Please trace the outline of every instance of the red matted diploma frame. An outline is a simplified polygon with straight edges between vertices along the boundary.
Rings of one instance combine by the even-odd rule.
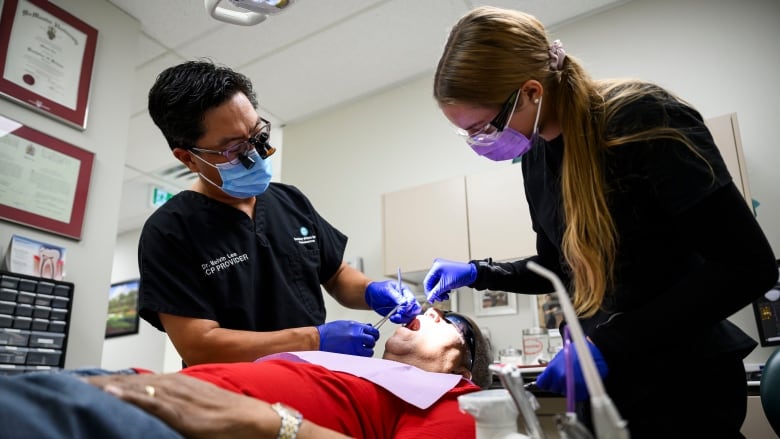
[[[0,115],[0,218],[79,240],[80,241],[94,154],[26,126]]]
[[[45,0],[4,0],[0,20],[0,94],[8,99],[25,104],[45,114],[82,130],[86,128],[88,101],[98,31],[64,10]]]

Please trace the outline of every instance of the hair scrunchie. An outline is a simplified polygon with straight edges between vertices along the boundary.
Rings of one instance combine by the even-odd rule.
[[[564,61],[566,54],[564,47],[560,40],[554,40],[549,50],[550,63],[549,63],[551,71],[558,71],[562,70]]]

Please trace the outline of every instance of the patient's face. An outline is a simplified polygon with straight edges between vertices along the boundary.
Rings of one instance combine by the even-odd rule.
[[[441,311],[430,307],[424,314],[418,315],[415,319],[405,326],[399,326],[393,334],[386,342],[383,358],[413,365],[427,371],[435,372],[452,373],[462,362],[463,340],[457,328],[443,319]]]

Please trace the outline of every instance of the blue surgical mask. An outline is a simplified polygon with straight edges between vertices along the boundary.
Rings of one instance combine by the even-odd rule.
[[[217,185],[201,173],[198,174],[206,181],[219,188],[230,196],[237,198],[250,198],[262,194],[268,187],[272,176],[270,159],[263,160],[254,148],[246,155],[255,162],[255,165],[248,169],[240,162],[230,163],[230,162],[215,164],[210,163],[195,154],[201,161],[217,169],[220,175],[222,182],[222,186]]]
[[[498,161],[511,160],[524,154],[532,148],[533,141],[538,131],[538,123],[541,107],[541,97],[537,107],[537,112],[532,135],[530,139],[508,126],[504,129],[492,144],[488,145],[470,145],[473,151],[480,155],[494,161]]]

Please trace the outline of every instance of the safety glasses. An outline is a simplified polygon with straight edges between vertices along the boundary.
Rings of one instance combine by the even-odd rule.
[[[444,320],[456,327],[463,337],[466,343],[469,357],[468,356],[469,361],[467,367],[471,371],[475,360],[475,342],[476,342],[473,329],[470,323],[462,316],[453,312],[447,311],[443,315]]]
[[[259,118],[263,124],[258,132],[246,140],[235,144],[219,151],[194,147],[189,148],[193,151],[200,153],[219,155],[223,156],[231,163],[238,163],[239,161],[248,168],[244,162],[248,154],[253,148],[256,149],[261,158],[264,160],[271,156],[276,150],[268,141],[270,136],[271,124],[267,119]]]
[[[516,89],[507,99],[502,106],[495,118],[481,129],[473,133],[456,127],[456,132],[465,139],[469,145],[480,146],[488,146],[494,143],[508,125],[515,110],[518,102],[521,89]]]

